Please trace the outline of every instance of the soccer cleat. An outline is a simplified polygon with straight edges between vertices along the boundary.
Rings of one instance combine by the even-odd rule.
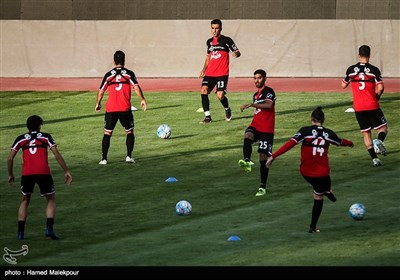
[[[324,194],[326,195],[324,196],[328,197],[329,200],[333,202],[337,202],[335,201],[337,200],[335,196],[332,192],[328,192]]]
[[[203,121],[200,122],[200,124],[205,124],[213,122],[212,121],[212,120],[211,116],[206,116]]]
[[[260,187],[257,192],[255,196],[263,196],[266,194],[266,190],[267,189],[263,188]]]
[[[239,160],[239,163],[238,161],[239,166],[243,168],[245,172],[251,172],[252,170],[252,166],[255,164],[251,161]]]
[[[226,121],[230,121],[232,119],[232,115],[230,107],[229,109],[225,110],[225,115],[226,113],[225,119]]]
[[[51,238],[52,240],[56,240],[60,239],[60,237],[56,235],[54,231],[52,229],[48,229],[47,227],[46,231],[45,236]]]
[[[379,153],[385,156],[387,155],[387,152],[384,144],[381,140],[377,139],[376,142],[377,149],[379,150]]]
[[[320,229],[316,228],[310,228],[309,231],[309,233],[319,233],[320,231]]]
[[[125,160],[127,163],[135,163],[135,160],[128,156],[127,156]]]
[[[17,237],[18,240],[23,240],[24,238],[24,232],[18,232]]]
[[[372,163],[374,167],[381,166],[384,164],[379,160],[381,159],[375,158],[373,160],[372,158]]]
[[[102,160],[98,163],[101,165],[106,165],[107,164],[107,160],[105,159]]]

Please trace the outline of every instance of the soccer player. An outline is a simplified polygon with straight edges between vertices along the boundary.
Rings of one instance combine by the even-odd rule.
[[[253,96],[253,102],[251,103],[241,105],[240,107],[241,113],[242,111],[251,107],[254,108],[254,115],[252,121],[245,131],[244,135],[243,154],[244,159],[239,160],[239,165],[247,172],[251,172],[254,164],[251,160],[252,148],[252,144],[257,141],[259,142],[258,148],[260,167],[260,185],[256,194],[256,196],[262,196],[266,194],[266,186],[269,170],[266,165],[267,158],[271,155],[274,137],[275,119],[275,106],[276,96],[274,90],[265,84],[267,79],[265,70],[259,69],[254,72],[254,83],[258,90]]]
[[[332,191],[331,185],[330,170],[328,151],[330,144],[338,146],[344,146],[353,147],[352,141],[339,138],[335,132],[323,126],[325,117],[321,107],[317,107],[311,114],[311,126],[302,127],[294,136],[269,157],[267,161],[267,166],[270,167],[274,159],[290,150],[296,145],[301,143],[301,155],[300,172],[303,177],[313,188],[313,194],[314,202],[312,210],[311,221],[309,231],[311,233],[319,232],[317,225],[323,206],[324,195],[328,197],[332,202],[336,202],[336,198]]]
[[[131,102],[131,88],[133,87],[136,94],[141,100],[140,106],[143,111],[146,111],[147,105],[144,95],[133,71],[125,68],[125,53],[119,49],[114,55],[114,65],[116,66],[105,74],[99,89],[97,96],[97,100],[95,108],[95,112],[100,112],[101,107],[101,102],[105,92],[108,90],[109,96],[106,105],[104,132],[102,143],[102,160],[98,163],[105,166],[108,162],[108,152],[110,145],[111,136],[118,120],[125,129],[127,153],[125,160],[128,163],[135,163],[132,154],[134,147],[135,140],[134,131],[134,121]]]
[[[387,122],[383,113],[380,107],[379,100],[384,91],[384,86],[380,71],[376,66],[369,64],[370,54],[370,47],[366,45],[362,45],[359,49],[359,62],[356,64],[349,67],[348,68],[345,76],[341,83],[342,88],[346,88],[351,83],[352,87],[353,103],[355,114],[357,120],[364,139],[364,144],[372,159],[373,166],[381,166],[382,162],[378,157],[374,148],[371,129],[378,130],[377,148],[378,152],[385,156],[387,152],[384,143],[388,130]]]
[[[210,104],[208,96],[215,86],[216,88],[216,94],[225,110],[225,120],[230,121],[232,116],[231,109],[226,95],[229,73],[229,54],[232,50],[232,55],[237,58],[241,56],[241,53],[231,38],[221,34],[222,28],[222,23],[220,19],[213,19],[211,22],[211,32],[213,37],[207,40],[206,44],[207,46],[207,54],[203,68],[200,73],[200,77],[203,78],[201,90],[201,100],[205,118],[199,123],[210,123],[212,120],[210,112]]]
[[[60,238],[55,233],[53,229],[56,207],[55,188],[48,162],[48,152],[47,147],[51,150],[60,166],[64,171],[65,184],[70,185],[72,181],[72,176],[62,156],[58,150],[55,142],[50,134],[40,131],[43,124],[42,118],[36,115],[28,117],[26,124],[29,131],[17,137],[14,142],[11,148],[7,163],[8,171],[8,181],[11,186],[15,180],[13,169],[14,159],[19,150],[22,149],[23,167],[22,165],[21,187],[22,199],[18,213],[18,230],[17,239],[23,240],[26,220],[28,215],[28,208],[35,184],[38,184],[42,198],[46,196],[47,202],[46,214],[47,218],[45,236],[55,240]]]

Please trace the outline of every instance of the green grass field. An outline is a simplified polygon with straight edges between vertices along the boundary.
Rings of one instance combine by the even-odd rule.
[[[312,202],[312,190],[299,173],[299,145],[279,158],[271,168],[268,182],[269,190],[265,197],[255,197],[259,182],[257,146],[253,147],[253,156],[256,166],[252,173],[244,173],[237,164],[242,155],[243,132],[252,119],[252,110],[240,113],[239,106],[250,101],[252,93],[228,93],[234,118],[229,123],[225,121],[222,107],[215,96],[210,95],[213,124],[199,125],[204,115],[195,111],[201,106],[199,93],[145,93],[148,103],[148,111],[134,111],[136,138],[134,157],[138,163],[131,165],[125,163],[125,135],[119,123],[110,142],[109,165],[99,166],[104,112],[98,114],[94,112],[96,92],[0,92],[1,186],[0,206],[1,216],[0,249],[20,250],[23,243],[29,245],[29,254],[17,257],[18,266],[378,266],[398,266],[400,262],[400,151],[399,147],[400,131],[399,121],[400,93],[385,94],[380,103],[389,124],[389,133],[385,143],[389,153],[382,160],[385,166],[374,168],[364,145],[354,114],[343,112],[351,105],[351,95],[341,93],[279,93],[277,88],[275,151],[302,126],[309,125],[310,112],[318,105],[323,106],[326,117],[325,126],[337,132],[340,137],[354,140],[355,148],[330,146],[330,154],[333,188],[339,201],[332,203],[326,199],[318,225],[322,233],[308,234]],[[38,113],[44,120],[42,131],[51,133],[71,170],[75,181],[70,187],[63,184],[63,172],[50,152],[50,163],[57,190],[57,212],[55,230],[63,239],[57,241],[47,240],[44,236],[46,203],[36,188],[31,200],[24,241],[16,241],[18,208],[21,198],[19,187],[21,164],[21,151],[17,156],[15,163],[16,182],[13,187],[7,184],[6,162],[10,147],[16,136],[26,131],[25,123],[27,116]],[[368,211],[364,221],[354,221],[348,215],[348,208],[355,202],[362,202]],[[175,204],[182,199],[190,201],[193,207],[192,216],[182,217],[175,215]],[[169,124],[173,130],[171,138],[166,140],[156,138],[156,128],[163,123]],[[232,235],[238,235],[242,241],[232,242],[226,240]],[[166,183],[165,179],[172,176],[179,180],[175,183]],[[135,95],[132,103],[139,108],[139,103]],[[1,259],[0,266],[11,266]]]

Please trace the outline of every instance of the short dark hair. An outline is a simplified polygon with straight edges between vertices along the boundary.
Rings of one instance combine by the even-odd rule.
[[[43,120],[40,116],[34,115],[33,115],[29,117],[28,118],[26,122],[27,127],[30,131],[34,131],[39,130],[40,126],[43,124]]]
[[[125,53],[123,51],[119,50],[115,52],[114,57],[114,61],[116,65],[125,65]]]
[[[253,75],[255,76],[256,74],[260,74],[261,76],[265,78],[267,75],[265,70],[261,69],[257,69],[254,73]]]
[[[214,19],[211,21],[211,25],[216,24],[217,24],[221,27],[219,28],[222,28],[222,21],[219,19]]]
[[[364,57],[370,57],[370,54],[371,50],[369,46],[367,45],[363,45],[359,47],[359,56]]]
[[[322,125],[325,119],[325,116],[321,106],[320,106],[318,107],[313,111],[311,115],[311,119],[316,122],[320,122]]]

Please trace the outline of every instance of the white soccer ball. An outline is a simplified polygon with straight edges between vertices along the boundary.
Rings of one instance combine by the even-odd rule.
[[[182,200],[177,203],[175,208],[176,210],[176,214],[179,216],[186,216],[190,215],[192,211],[192,207],[190,203],[189,202],[185,200]]]
[[[352,205],[351,206],[349,209],[349,213],[350,217],[354,219],[355,220],[359,220],[363,219],[366,213],[366,209],[364,205],[360,203],[356,203]]]
[[[168,139],[171,135],[172,131],[169,125],[165,124],[163,124],[159,126],[157,130],[157,136],[160,138],[164,139]]]
[[[375,151],[376,154],[380,154],[381,152],[378,146],[379,141],[378,139],[374,139],[373,142],[373,147]]]

